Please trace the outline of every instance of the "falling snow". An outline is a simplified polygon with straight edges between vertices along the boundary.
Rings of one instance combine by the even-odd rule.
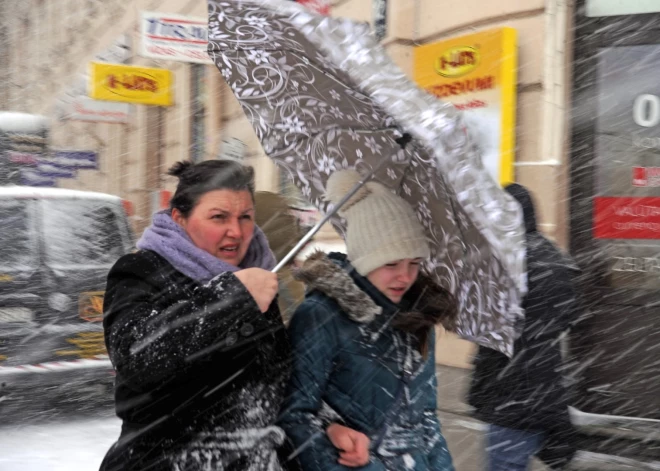
[[[206,307],[190,308],[188,301],[145,311],[144,320],[130,319],[122,333],[103,331],[103,299],[108,271],[122,255],[130,253],[155,212],[166,209],[177,182],[166,170],[177,160],[235,159],[255,166],[257,189],[283,193],[308,227],[328,205],[320,197],[327,176],[344,167],[368,168],[373,156],[391,149],[384,135],[372,135],[371,122],[390,130],[399,123],[389,115],[397,101],[372,106],[372,84],[402,72],[376,62],[361,85],[317,50],[309,54],[292,47],[300,32],[292,25],[332,24],[327,18],[316,19],[293,2],[275,0],[281,16],[275,21],[258,7],[263,0],[240,0],[246,20],[238,26],[230,9],[238,0],[180,2],[115,0],[79,2],[0,0],[0,471],[94,471],[120,435],[122,409],[152,405],[152,391],[137,394],[114,409],[113,383],[116,374],[106,348],[106,336],[125,347],[133,363],[143,361],[143,377],[166,378],[166,368],[190,364],[214,351],[243,344],[258,322],[233,322],[216,337],[206,335],[219,325]],[[570,469],[660,471],[660,87],[656,72],[660,69],[660,6],[650,0],[547,0],[543,2],[459,0],[400,2],[381,0],[298,1],[356,21],[337,21],[342,38],[376,20],[383,47],[410,80],[432,91],[426,81],[448,79],[440,85],[459,110],[490,175],[509,169],[513,179],[529,188],[537,205],[537,237],[527,237],[528,250],[555,243],[563,257],[527,262],[527,312],[513,356],[493,355],[439,328],[436,337],[437,411],[426,411],[421,426],[440,422],[443,430],[426,434],[431,449],[443,435],[457,471],[485,470],[488,454],[510,452],[529,442],[497,433],[487,422],[501,419],[510,429],[534,430],[558,397],[563,405],[545,438],[552,453],[568,441],[575,455]],[[275,450],[287,437],[274,421],[282,399],[264,384],[234,388],[247,366],[224,378],[213,377],[190,401],[207,401],[231,388],[225,412],[241,418],[248,426],[236,431],[216,422],[194,433],[190,448],[173,452],[172,469],[192,461],[207,470],[229,456],[259,448],[246,471],[278,470]],[[423,161],[406,170],[409,154],[428,150],[416,139],[409,149],[398,149],[376,178],[397,184],[401,196],[420,199],[415,209],[432,237],[444,243],[426,266],[438,273],[444,286],[460,286],[460,275],[475,265],[461,237],[444,239],[434,226],[431,195],[448,190],[414,178],[438,171]],[[141,66],[172,71],[173,106],[94,100],[90,63]],[[468,69],[489,66],[488,42],[455,41],[425,59],[420,47],[504,26],[516,32],[515,55],[497,63],[516,63],[509,101],[494,108],[495,90],[460,94],[473,77]],[[461,294],[473,323],[486,326],[491,311],[505,311],[510,293],[497,293],[497,274],[481,271]],[[157,56],[142,57],[142,9],[183,20],[171,42],[161,37]],[[402,416],[390,426],[377,453],[415,471],[423,461],[401,451],[413,431]],[[483,377],[504,398],[482,415],[467,403],[476,378],[470,366],[485,354],[493,373]],[[418,374],[424,357],[397,335],[391,353],[395,365]],[[339,235],[327,225],[299,256],[298,263],[316,250],[347,250]],[[214,293],[216,310],[232,302],[232,280],[222,276],[203,288]],[[372,59],[359,42],[346,44],[344,61],[372,65]],[[291,274],[280,276],[280,302],[296,306],[304,295],[282,288],[294,283]],[[359,324],[359,344],[366,348],[380,341],[384,331]],[[208,4],[224,6],[210,17],[209,40],[225,45],[232,53],[205,50]],[[268,47],[235,44],[225,30],[234,28],[256,42],[269,37]],[[459,229],[471,222],[448,204],[442,216]],[[311,420],[321,434],[327,422],[344,420],[330,409]],[[432,124],[437,113],[424,108],[414,115],[416,129]],[[470,209],[496,214],[495,201],[461,201]],[[556,300],[558,266],[572,274],[558,284],[572,295]],[[402,395],[410,405],[427,399],[405,385]],[[128,81],[129,72],[121,71],[126,92],[151,81]],[[171,419],[167,413],[144,426],[143,434]],[[283,387],[284,379],[272,369],[264,372],[278,387]],[[471,187],[456,196],[487,195],[486,189]],[[511,153],[502,158],[502,135],[511,139]],[[194,63],[169,60],[184,49]],[[274,135],[262,137],[275,115]],[[550,469],[536,458],[529,469]],[[174,296],[172,287],[161,292],[158,299]],[[241,143],[233,150],[222,144],[232,139]],[[440,274],[443,259],[456,261]],[[176,337],[177,356],[167,349]],[[306,70],[321,70],[322,81]],[[277,166],[267,158],[278,152]],[[356,113],[368,101],[369,112]],[[381,386],[379,394],[395,396]]]

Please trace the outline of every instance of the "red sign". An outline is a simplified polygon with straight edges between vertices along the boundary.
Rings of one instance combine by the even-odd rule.
[[[39,155],[31,153],[20,152],[16,151],[6,151],[10,162],[23,165],[30,166],[36,166],[38,163]]]
[[[594,197],[593,237],[600,239],[660,239],[660,197]]]
[[[660,187],[660,167],[632,167],[632,182],[633,186],[638,187]]]
[[[330,15],[330,0],[297,0],[297,3],[301,4],[313,11],[322,15]]]

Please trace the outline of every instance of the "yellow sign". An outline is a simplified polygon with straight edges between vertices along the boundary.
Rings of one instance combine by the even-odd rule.
[[[99,291],[97,292],[86,292],[81,294],[79,298],[79,314],[82,319],[91,322],[99,322],[103,320],[103,313],[104,291]]]
[[[92,62],[90,66],[90,97],[97,100],[115,101],[163,106],[169,106],[173,104],[172,91],[172,74],[171,70]]]
[[[435,69],[441,76],[450,78],[463,76],[469,73],[477,67],[479,63],[479,51],[473,47],[467,46],[452,47],[446,51],[436,59]]]
[[[108,353],[105,347],[104,333],[100,332],[83,332],[85,333],[80,333],[75,337],[67,339],[67,343],[73,345],[76,349],[54,351],[57,356],[77,356],[78,358],[85,359],[94,358],[99,355],[104,355]]]
[[[485,168],[503,185],[514,181],[514,167],[517,66],[517,34],[515,29],[505,27],[454,38],[415,48],[414,77],[419,86],[441,99],[452,103],[458,108],[465,111],[465,118],[482,149]]]

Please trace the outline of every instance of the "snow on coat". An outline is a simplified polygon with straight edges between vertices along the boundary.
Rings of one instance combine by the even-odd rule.
[[[389,325],[399,310],[365,278],[358,275],[343,256],[333,253],[330,258],[322,254],[316,254],[306,261],[299,275],[312,289],[293,317],[289,328],[294,357],[292,377],[279,422],[292,441],[304,471],[337,471],[348,469],[337,463],[338,453],[325,434],[320,414],[325,402],[346,425],[369,436],[372,444],[371,462],[361,469],[368,471],[394,470],[435,471],[453,471],[453,464],[436,414],[437,392],[434,353],[434,335],[430,335],[427,359],[420,354],[415,337]]]
[[[281,470],[276,451],[286,438],[283,431],[274,425],[290,370],[290,345],[275,302],[264,315],[239,279],[229,272],[219,275],[206,284],[200,284],[177,271],[163,258],[151,251],[143,250],[121,257],[109,273],[104,309],[105,338],[109,354],[117,373],[115,389],[116,410],[123,423],[120,439],[109,451],[100,470],[148,470],[197,471],[205,470],[276,471]]]
[[[548,435],[548,441],[542,454],[549,456],[561,466],[570,459],[575,451],[574,435],[569,416],[569,391],[564,384],[560,337],[577,320],[580,313],[578,294],[575,289],[578,284],[579,271],[576,264],[538,231],[533,203],[529,193],[522,186],[514,184],[506,188],[522,205],[526,228],[528,292],[522,304],[526,314],[522,335],[514,343],[514,355],[511,359],[491,349],[480,347],[474,361],[475,368],[468,401],[475,409],[475,416],[484,422],[515,429],[542,431]]]

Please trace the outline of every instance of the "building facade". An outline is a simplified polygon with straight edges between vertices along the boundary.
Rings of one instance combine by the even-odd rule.
[[[145,227],[158,203],[161,190],[173,190],[174,180],[166,175],[167,168],[180,159],[216,159],[231,139],[241,141],[240,157],[256,168],[258,190],[286,191],[287,185],[265,154],[238,104],[215,66],[147,58],[140,56],[140,17],[142,10],[201,18],[206,17],[206,3],[202,0],[4,0],[0,32],[0,58],[3,62],[0,84],[0,109],[43,114],[52,119],[51,147],[58,149],[94,151],[98,156],[98,169],[78,171],[75,179],[58,179],[59,187],[114,193],[132,202],[135,209],[134,223],[138,233]],[[537,194],[540,228],[565,247],[568,233],[568,205],[567,112],[569,100],[570,55],[572,4],[571,0],[503,0],[497,3],[480,0],[334,0],[330,14],[373,23],[375,18],[383,43],[398,66],[413,78],[415,48],[456,36],[502,26],[514,28],[518,36],[518,61],[516,118],[515,179]],[[171,70],[174,78],[174,104],[166,107],[129,104],[128,116],[122,124],[63,119],[57,108],[67,96],[85,94],[84,85],[89,62],[98,59]],[[447,336],[439,345],[439,362],[462,367],[467,366],[473,345]]]

